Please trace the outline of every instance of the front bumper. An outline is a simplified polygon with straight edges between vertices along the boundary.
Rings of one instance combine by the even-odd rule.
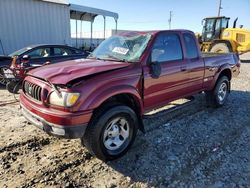
[[[29,111],[22,105],[21,106],[21,110],[24,117],[31,123],[40,129],[41,129],[50,135],[61,137],[69,139],[81,138],[84,134],[87,126],[87,124],[77,125],[71,126],[73,125],[68,126],[66,125],[64,126],[51,123],[47,121],[33,113]]]

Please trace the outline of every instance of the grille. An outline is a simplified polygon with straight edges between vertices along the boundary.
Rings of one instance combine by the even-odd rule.
[[[31,83],[27,81],[25,81],[24,84],[24,93],[29,96],[35,99],[36,100],[41,101],[41,94],[42,88],[39,86]]]
[[[245,42],[245,35],[243,34],[236,34],[236,38],[237,42]]]

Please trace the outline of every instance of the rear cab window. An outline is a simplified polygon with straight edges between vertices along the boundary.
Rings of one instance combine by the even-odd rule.
[[[186,54],[188,59],[195,59],[199,57],[198,49],[197,48],[197,44],[195,39],[193,35],[188,33],[186,33],[182,36],[184,37],[184,41],[186,49]]]
[[[164,62],[173,61],[182,60],[183,58],[182,48],[179,36],[177,34],[169,33],[161,33],[156,39],[152,49],[151,58],[152,62],[160,62],[160,63]]]

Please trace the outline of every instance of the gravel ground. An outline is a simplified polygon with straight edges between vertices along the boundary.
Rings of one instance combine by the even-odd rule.
[[[0,188],[9,187],[104,187],[179,187],[250,187],[250,114],[250,60],[250,54],[242,56],[243,61],[240,75],[232,81],[232,91],[227,103],[224,107],[217,109],[206,108],[204,95],[195,96],[195,100],[183,108],[169,113],[161,112],[151,116],[147,116],[144,121],[146,129],[146,134],[139,133],[133,146],[123,158],[111,162],[105,163],[91,156],[84,147],[81,147],[79,140],[67,140],[51,137],[31,125],[21,116],[18,103],[13,96],[3,89],[0,90]]]

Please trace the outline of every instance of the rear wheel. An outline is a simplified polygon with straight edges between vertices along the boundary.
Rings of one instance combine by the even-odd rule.
[[[213,107],[220,107],[224,105],[226,101],[229,94],[230,87],[230,83],[228,77],[224,76],[222,76],[217,82],[217,83],[214,89],[211,91],[206,92],[206,98],[208,106]]]
[[[126,106],[121,105],[113,107],[109,109],[102,110],[96,114],[88,126],[84,135],[82,139],[82,142],[90,152],[90,153],[94,155],[98,158],[105,161],[108,160],[113,160],[122,156],[126,153],[132,144],[136,136],[138,128],[138,122],[137,117],[134,111],[130,108]]]
[[[224,43],[217,43],[219,44],[215,44],[211,49],[210,52],[219,53],[229,53],[230,51],[229,47]]]

